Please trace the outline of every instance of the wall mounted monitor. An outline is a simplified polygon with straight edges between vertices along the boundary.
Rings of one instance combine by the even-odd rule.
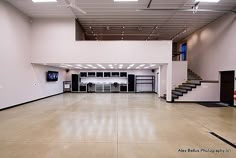
[[[96,77],[103,77],[103,72],[96,72]]]
[[[119,72],[112,72],[112,77],[119,77],[120,73],[119,75]]]
[[[111,77],[111,72],[104,72],[104,77]]]
[[[95,77],[96,73],[94,72],[88,72],[88,77]]]
[[[127,77],[127,72],[120,72],[120,77]]]
[[[58,81],[58,77],[59,73],[55,71],[48,71],[47,73],[47,77],[46,77],[48,82],[54,81]]]
[[[80,77],[87,77],[87,72],[80,72]]]

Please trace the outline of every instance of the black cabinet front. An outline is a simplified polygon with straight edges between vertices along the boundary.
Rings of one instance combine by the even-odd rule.
[[[78,92],[77,91],[79,90],[78,85],[79,87],[78,83],[79,85],[79,76],[76,74],[72,74],[72,91]]]
[[[134,92],[135,90],[135,75],[129,74],[128,77],[128,92]]]

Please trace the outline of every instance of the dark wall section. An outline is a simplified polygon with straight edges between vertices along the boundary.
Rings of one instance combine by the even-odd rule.
[[[76,41],[86,40],[86,36],[84,30],[81,25],[77,19],[75,19],[75,34],[76,32],[75,37]]]

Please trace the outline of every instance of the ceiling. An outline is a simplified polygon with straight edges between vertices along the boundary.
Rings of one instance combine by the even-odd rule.
[[[87,39],[94,40],[97,36],[97,40],[173,40],[177,41],[187,36],[197,30],[213,21],[226,13],[226,12],[205,12],[200,11],[194,14],[192,11],[180,11],[174,10],[170,11],[162,10],[163,11],[150,10],[140,11],[140,9],[146,9],[150,1],[151,0],[140,0],[137,2],[115,2],[112,0],[74,0],[76,5],[88,13],[84,14],[74,9],[61,6],[72,0],[57,0],[57,3],[34,3],[30,0],[6,0],[31,17],[35,18],[40,17],[74,17],[78,18],[86,33]],[[150,9],[190,9],[195,4],[195,0],[152,0],[150,7]],[[217,3],[207,3],[201,2],[198,9],[224,10],[229,11],[235,9],[236,5],[236,0],[222,0]],[[95,37],[94,34],[98,35]]]
[[[45,64],[45,63],[41,65],[44,65],[61,68],[65,69],[69,69],[86,70],[120,70],[126,70],[130,69],[131,70],[135,69],[142,70],[142,69],[147,70],[156,69],[162,64],[154,64],[136,63],[124,64],[120,63],[114,64],[115,63],[97,64],[86,63],[80,64],[75,64],[77,63],[71,64],[65,64],[67,63],[59,64],[61,63],[53,64]]]

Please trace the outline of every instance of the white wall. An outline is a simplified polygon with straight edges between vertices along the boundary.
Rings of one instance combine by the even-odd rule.
[[[219,83],[202,83],[201,86],[199,86],[191,91],[190,91],[182,96],[175,100],[176,102],[180,101],[181,102],[187,101],[196,102],[219,102],[220,100],[220,88]]]
[[[176,86],[177,87],[183,83],[186,82],[188,77],[187,76],[187,70],[188,72],[187,68],[188,70],[187,66],[187,62],[185,61],[173,61],[172,64],[172,88],[173,90]]]
[[[75,35],[75,23],[74,19],[49,19],[34,19],[32,25],[32,35],[33,47],[32,62],[35,63],[168,63],[172,61],[172,41],[80,41],[76,42],[74,39]]]
[[[0,73],[1,74],[0,81],[0,109],[36,99],[63,92],[62,91],[62,82],[65,76],[64,71],[53,68],[35,65],[31,65],[31,26],[30,19],[23,14],[15,8],[4,1],[0,1],[0,27],[1,25],[0,34],[0,68],[1,66]],[[60,71],[60,78],[58,82],[51,83],[47,83],[45,74],[47,70],[55,70]]]
[[[236,37],[236,14],[227,14],[219,19],[193,34],[187,39],[188,51],[188,56],[189,68],[199,75],[205,80],[218,80],[219,71],[223,71],[234,70],[236,69],[236,43],[235,45]]]

